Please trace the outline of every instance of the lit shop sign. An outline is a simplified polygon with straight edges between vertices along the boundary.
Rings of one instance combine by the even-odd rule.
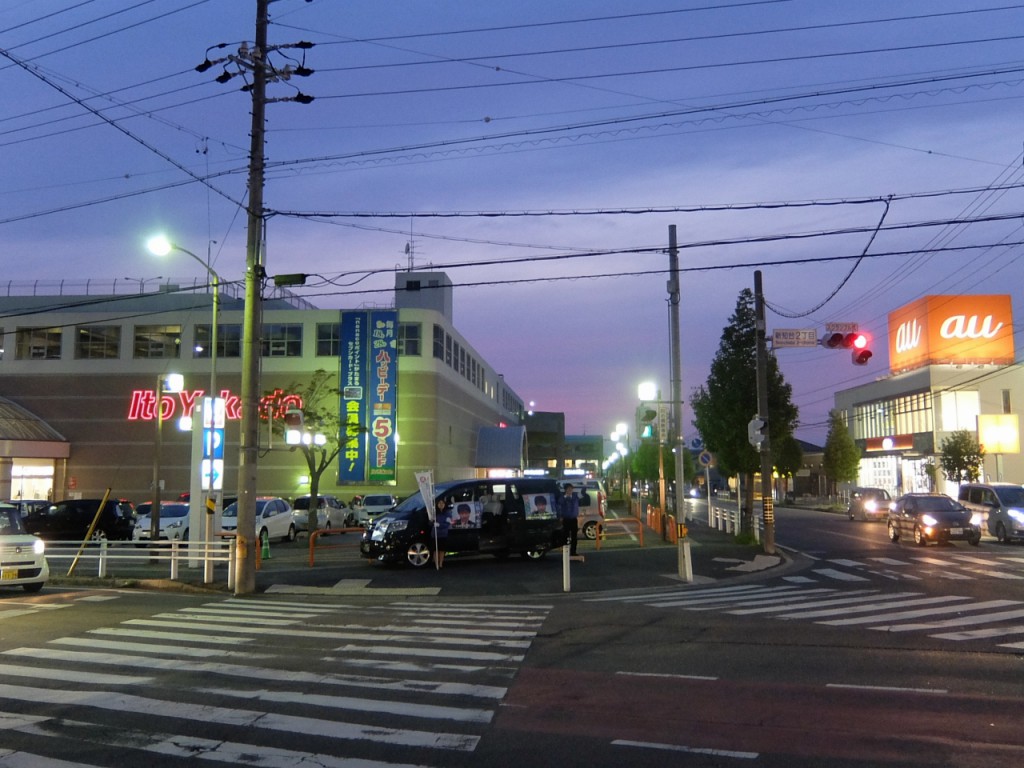
[[[397,423],[397,311],[343,311],[341,321],[341,418],[345,425],[339,473],[339,483],[390,483],[396,481]]]
[[[925,296],[888,314],[890,369],[897,372],[932,364],[1013,364],[1014,358],[1013,326],[1010,295],[980,295],[958,296]]]
[[[176,393],[164,393],[161,399],[162,419],[166,421],[182,417],[191,417],[196,406],[200,404],[205,390],[187,390]],[[262,420],[283,420],[285,413],[289,410],[303,408],[302,396],[295,394],[286,394],[283,390],[278,389],[260,399],[259,407],[259,415]],[[151,421],[157,418],[156,403],[158,393],[154,390],[133,390],[127,419],[131,421]],[[227,420],[241,420],[241,399],[225,388],[220,395],[224,402],[224,415]]]

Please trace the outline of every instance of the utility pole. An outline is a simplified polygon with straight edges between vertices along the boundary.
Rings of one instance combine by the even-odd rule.
[[[772,490],[772,475],[773,469],[770,446],[770,423],[768,405],[766,325],[761,271],[757,270],[754,274],[756,357],[756,381],[758,416],[766,422],[759,448],[761,481],[762,515],[764,526],[764,551],[768,554],[775,554],[775,533],[774,510]]]
[[[252,79],[241,89],[251,94],[250,164],[248,182],[247,233],[242,352],[241,402],[241,431],[239,464],[238,521],[235,543],[236,564],[235,594],[248,594],[255,591],[255,519],[259,444],[260,363],[262,344],[262,289],[265,276],[264,257],[264,206],[263,201],[265,166],[264,150],[266,93],[268,81],[288,80],[293,76],[306,77],[314,72],[303,64],[276,69],[269,60],[269,53],[284,48],[310,49],[313,44],[306,42],[268,47],[269,5],[274,0],[256,0],[256,23],[254,44],[241,43],[237,53],[211,61],[208,56],[211,49],[227,47],[222,44],[207,49],[207,57],[195,70],[202,73],[218,64],[231,63],[238,71],[225,71],[215,79],[224,84],[240,74]],[[272,99],[309,104],[314,98],[298,91],[293,97]]]
[[[678,251],[675,225],[669,225],[669,245],[670,275],[667,285],[670,309],[671,386],[672,394],[672,414],[671,427],[675,474],[675,495],[677,522],[684,522],[679,517],[681,512],[685,518],[685,508],[680,502],[680,494],[684,479],[683,475],[684,459],[682,375],[679,315],[680,293]]]

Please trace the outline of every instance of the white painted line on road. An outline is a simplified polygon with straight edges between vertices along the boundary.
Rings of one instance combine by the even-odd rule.
[[[89,630],[89,634],[94,634],[143,638],[161,640],[173,642],[198,642],[216,645],[242,645],[254,642],[254,638],[244,637],[234,637],[212,636],[208,634],[202,634],[182,632],[172,632],[126,628],[122,627],[106,627]]]
[[[865,605],[853,605],[857,602],[863,602],[863,600],[850,601],[850,604],[831,609],[806,611],[800,610],[776,617],[789,619],[793,618],[812,619],[838,615],[848,615],[854,613],[863,613],[873,611],[887,611],[896,608],[906,608],[916,606],[933,605],[939,603],[948,603],[951,598],[947,596],[928,598],[913,597],[918,593],[898,593],[898,594],[868,598],[876,601]]]
[[[886,627],[872,627],[872,629],[878,629],[892,632],[915,631],[952,628],[980,624],[993,623],[1006,620],[1012,620],[1024,618],[1024,609],[961,617],[939,621]]]
[[[442,733],[341,722],[314,718],[229,708],[190,702],[174,702],[109,691],[81,691],[0,684],[0,697],[46,704],[89,707],[118,713],[128,711],[155,718],[162,717],[301,735],[315,735],[322,738],[370,741],[387,744],[473,752],[479,741],[479,736],[462,733]]]
[[[179,657],[210,658],[224,659],[229,658],[239,658],[249,661],[273,659],[277,655],[257,653],[251,650],[229,651],[219,648],[202,648],[173,645],[157,646],[147,643],[76,637],[64,637],[47,641],[51,644],[64,645],[94,649],[102,649]]]
[[[933,635],[933,637],[958,641],[978,639],[984,639],[1024,633],[1024,625],[1014,625],[1006,627],[996,627],[938,634]],[[1001,646],[1004,647],[1015,647],[1013,646]]]
[[[611,744],[617,746],[624,746],[671,751],[740,759],[757,759],[760,755],[755,752],[746,752],[695,747],[659,743],[628,740],[613,740]]]
[[[979,611],[1012,605],[1020,605],[1018,601],[1004,600],[996,600],[982,603],[962,602],[955,605],[899,612],[891,615],[850,618],[820,622],[827,625],[838,626],[844,626],[856,624],[865,624],[874,622],[921,618],[934,615],[957,613],[967,611]],[[971,600],[971,598],[949,596],[953,600]]]
[[[82,671],[63,669],[53,669],[0,664],[0,675],[17,676],[41,680],[57,680],[68,682],[119,685],[139,685],[153,682],[153,678],[148,676],[144,677],[113,674],[91,674]],[[20,649],[25,655],[34,657],[31,649]]]
[[[861,690],[906,693],[945,694],[949,692],[945,689],[928,689],[901,687],[862,685],[850,684],[828,683],[826,688],[839,688]]]
[[[874,557],[870,560],[886,565],[897,566],[908,566],[912,564],[907,561],[886,557]]]
[[[834,564],[846,567],[866,567],[866,565],[860,561],[845,559],[831,559],[827,562],[835,563]]]
[[[626,671],[618,671],[614,674],[626,676],[647,677],[692,680],[715,681],[720,678],[713,676],[689,675],[682,674],[660,673],[646,673]]]
[[[1020,580],[1024,579],[1024,576],[1018,574],[1005,571],[985,570],[977,568],[969,568],[970,572],[973,573],[994,578],[1008,580]]]
[[[829,568],[822,568],[820,569],[814,569],[812,572],[821,576],[841,581],[846,581],[851,582],[855,581],[862,582],[870,580],[865,577],[847,572]]]
[[[207,603],[206,606],[244,606],[249,609],[260,610],[270,609],[277,610],[294,609],[305,612],[331,613],[356,607],[352,605],[338,604],[327,606],[317,606],[304,602],[269,600],[258,598],[243,599],[239,598],[230,598],[216,603]]]

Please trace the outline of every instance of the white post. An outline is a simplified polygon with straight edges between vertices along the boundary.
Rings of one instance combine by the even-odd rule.
[[[568,544],[562,547],[563,584],[563,592],[569,592],[571,589],[570,564],[570,557]]]
[[[105,538],[100,541],[100,552],[98,560],[98,578],[105,578],[107,574],[107,564],[108,542]]]
[[[176,540],[171,542],[171,553],[170,578],[172,581],[178,579],[179,573],[179,542]]]
[[[678,576],[689,584],[693,581],[693,577],[692,562],[690,556],[690,543],[687,536],[677,536],[678,550]]]

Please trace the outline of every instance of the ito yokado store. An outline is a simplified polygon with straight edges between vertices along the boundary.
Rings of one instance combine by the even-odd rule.
[[[158,464],[164,501],[191,490],[203,448],[195,449],[191,434],[179,430],[179,417],[190,415],[199,398],[211,387],[211,296],[203,290],[163,286],[156,292],[113,295],[3,296],[0,304],[0,499],[100,498],[108,487],[113,495],[139,502],[150,500]],[[338,375],[339,406],[342,422],[356,425],[343,453],[321,478],[320,492],[344,499],[372,492],[401,496],[416,490],[414,471],[432,467],[438,480],[522,471],[525,446],[522,400],[452,325],[452,284],[442,272],[398,272],[394,307],[352,310],[321,310],[280,288],[264,300],[260,364],[261,419],[257,493],[290,499],[308,492],[308,471],[303,455],[271,437],[267,420],[301,404],[293,389],[319,369]],[[224,496],[236,496],[240,431],[243,301],[226,284],[221,289],[215,367],[217,389],[226,402],[221,483]],[[182,374],[185,389],[160,396],[162,419],[157,419],[157,386],[171,373]],[[161,457],[155,462],[158,430]]]
[[[985,451],[983,480],[1024,483],[1024,470],[1019,441],[1019,411],[1024,399],[1024,366],[1016,362],[1011,297],[1007,295],[935,296],[925,296],[888,314],[888,345],[890,373],[882,379],[836,393],[835,402],[862,454],[858,486],[885,488],[895,496],[903,493],[937,491],[956,496],[956,484],[945,480],[938,470],[933,484],[928,468],[932,464],[938,469],[942,442],[955,431],[966,430],[975,435]]]

